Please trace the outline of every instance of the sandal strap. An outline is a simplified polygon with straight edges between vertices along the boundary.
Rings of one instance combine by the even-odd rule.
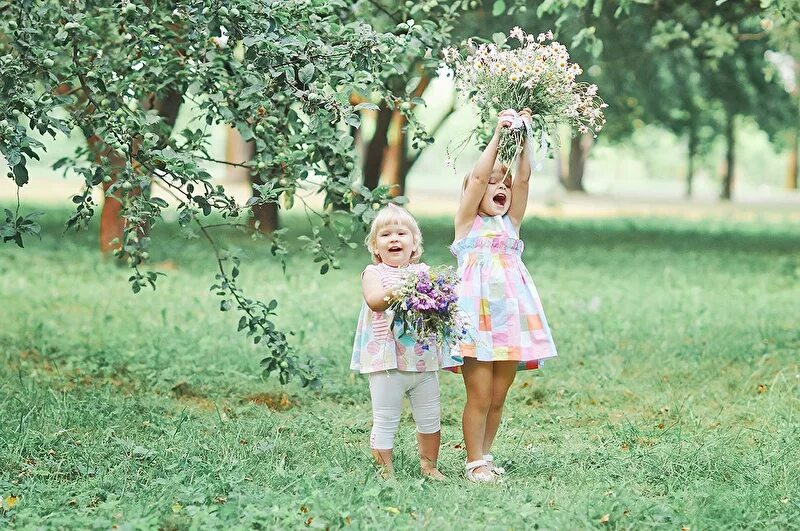
[[[487,462],[483,459],[473,461],[469,462],[468,461],[465,465],[466,470],[470,471],[478,468],[482,466],[486,466]]]
[[[484,460],[488,462],[493,462],[493,455],[491,454],[484,454],[483,457]]]

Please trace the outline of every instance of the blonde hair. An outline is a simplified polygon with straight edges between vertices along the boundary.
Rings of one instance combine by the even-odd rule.
[[[376,249],[377,235],[380,229],[391,224],[398,224],[407,227],[411,232],[414,242],[414,247],[410,258],[410,262],[415,263],[419,261],[423,251],[423,240],[420,228],[415,218],[405,209],[397,205],[390,203],[380,210],[372,222],[369,233],[365,239],[365,244],[370,252],[372,257],[373,263],[380,263],[381,261]]]

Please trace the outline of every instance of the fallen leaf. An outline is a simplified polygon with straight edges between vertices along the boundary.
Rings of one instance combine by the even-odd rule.
[[[686,525],[685,525],[681,527],[681,531],[690,531],[690,526]]]
[[[305,526],[310,526],[312,523],[314,519],[314,517],[312,516],[307,519],[305,523],[307,525]]]
[[[784,504],[788,504],[789,500],[789,498],[787,497],[783,497],[779,500]]]
[[[400,512],[400,510],[396,507],[387,507],[386,510],[391,513],[394,514],[399,514]]]
[[[758,389],[758,393],[761,394],[765,393],[767,390],[767,386],[764,384],[759,384]]]
[[[610,515],[609,514],[605,514],[601,516],[600,521],[601,524],[606,524],[608,523],[610,519]]]
[[[302,505],[299,510],[300,510],[301,513],[308,513],[308,508],[304,505]]]
[[[176,502],[171,506],[172,511],[175,513],[176,513],[180,512],[183,507],[180,503]]]

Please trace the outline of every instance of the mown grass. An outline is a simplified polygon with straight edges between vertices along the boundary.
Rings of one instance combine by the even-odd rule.
[[[155,292],[130,293],[126,270],[98,259],[94,232],[62,235],[63,210],[48,210],[42,241],[30,240],[26,250],[0,246],[0,494],[3,498],[0,525],[15,528],[233,529],[338,528],[524,529],[629,528],[797,528],[800,521],[800,227],[636,219],[584,221],[531,219],[523,226],[526,262],[538,284],[561,355],[541,371],[521,373],[512,389],[495,454],[509,470],[507,482],[498,486],[473,486],[462,478],[460,410],[464,395],[459,375],[443,374],[443,442],[441,468],[450,479],[441,485],[418,478],[412,423],[406,414],[398,439],[396,479],[376,480],[367,447],[371,411],[366,381],[348,372],[352,336],[360,302],[358,275],[369,257],[361,249],[344,256],[342,269],[320,277],[308,256],[291,257],[285,275],[263,245],[233,233],[224,239],[247,250],[249,257],[241,277],[250,294],[279,299],[279,322],[295,331],[294,344],[317,363],[325,388],[315,392],[260,379],[258,350],[234,330],[239,316],[218,312],[218,302],[208,290],[213,274],[212,257],[202,242],[182,240],[171,226],[157,228],[153,259],[167,274]],[[450,220],[422,219],[428,263],[449,263]],[[289,217],[294,231],[301,220]]]

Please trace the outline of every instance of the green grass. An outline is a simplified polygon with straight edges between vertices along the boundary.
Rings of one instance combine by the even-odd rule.
[[[637,219],[588,221],[530,219],[524,226],[525,260],[537,282],[561,355],[541,371],[521,372],[511,392],[494,455],[510,470],[503,486],[473,486],[462,478],[460,410],[465,395],[459,376],[443,373],[443,440],[441,467],[450,480],[438,485],[418,478],[412,423],[407,412],[398,437],[395,480],[377,481],[367,447],[371,410],[366,380],[348,372],[352,336],[360,303],[359,272],[369,258],[363,249],[345,256],[342,269],[320,277],[308,257],[291,257],[285,276],[264,247],[238,235],[228,238],[250,254],[241,278],[251,294],[279,300],[280,323],[295,330],[294,344],[317,363],[325,385],[317,393],[259,378],[259,351],[235,331],[238,315],[218,312],[218,301],[208,290],[213,274],[211,257],[203,242],[182,240],[171,226],[158,227],[153,258],[168,273],[155,292],[130,293],[126,270],[98,259],[94,232],[61,235],[66,211],[48,210],[43,241],[30,240],[27,250],[0,246],[0,496],[0,527],[128,529],[335,528],[527,529],[626,528],[797,528],[800,521],[800,227]],[[450,220],[422,219],[427,263],[449,263]]]

